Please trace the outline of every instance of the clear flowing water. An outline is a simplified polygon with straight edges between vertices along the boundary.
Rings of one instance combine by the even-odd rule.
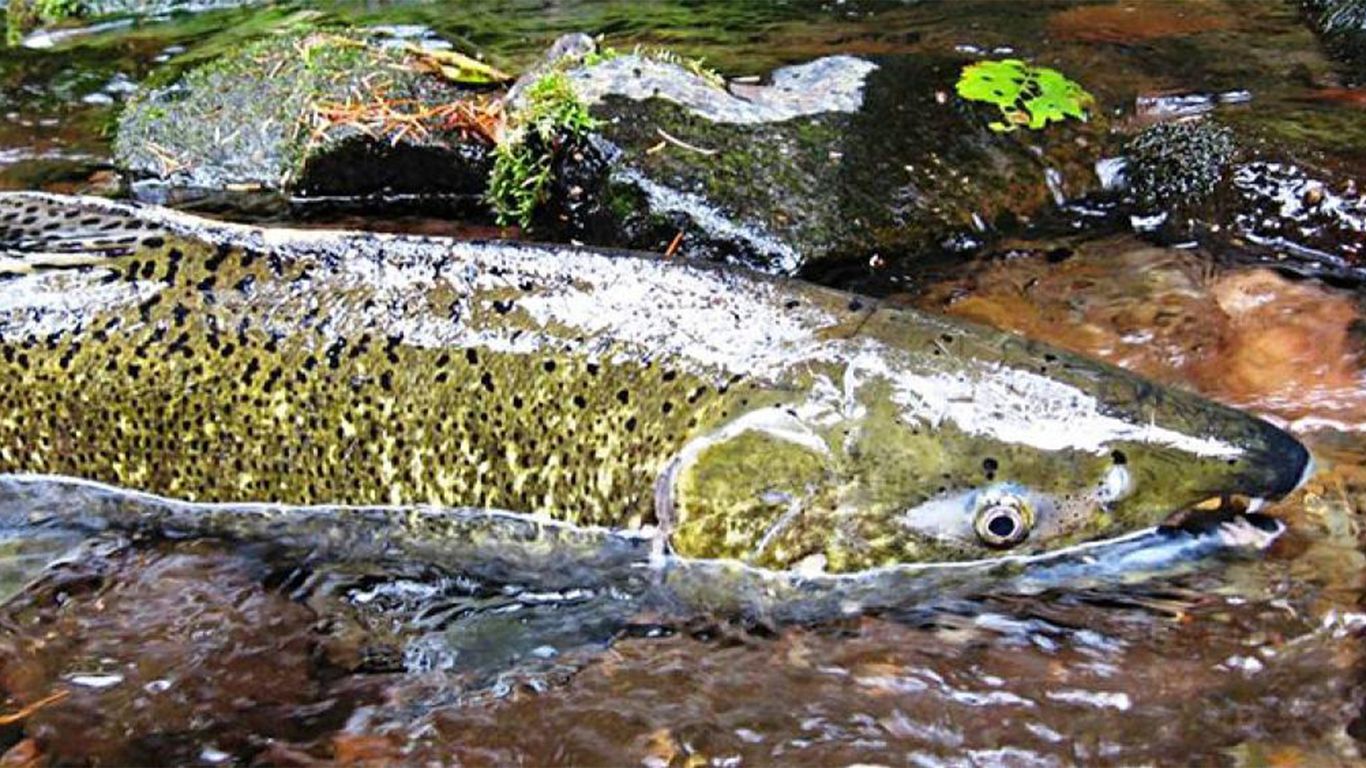
[[[915,306],[1007,327],[1260,413],[1288,426],[1314,449],[1320,470],[1304,489],[1269,511],[1289,526],[1269,549],[1147,579],[1048,588],[1037,594],[969,596],[796,627],[743,626],[706,615],[679,622],[594,590],[539,593],[525,585],[481,583],[452,573],[314,561],[270,547],[99,536],[82,543],[57,533],[0,540],[0,728],[5,761],[120,763],[389,763],[728,765],[759,764],[1043,765],[1093,763],[1353,764],[1366,748],[1366,594],[1361,517],[1366,498],[1366,293],[1230,262],[1226,253],[1157,244],[1113,227],[1082,228],[1063,237],[1008,240],[918,274],[841,276],[838,282]],[[830,53],[885,54],[971,50],[1013,52],[1079,76],[1116,120],[1133,120],[1139,97],[1248,91],[1253,99],[1217,106],[1221,119],[1346,180],[1366,172],[1366,127],[1359,90],[1348,89],[1291,4],[1268,0],[1131,3],[605,3],[578,2],[319,4],[214,11],[67,37],[51,49],[0,51],[0,187],[112,193],[107,127],[130,86],[206,59],[252,35],[297,23],[415,24],[516,71],[564,31],[601,32],[614,47],[662,43],[739,76]],[[347,219],[344,225],[461,233],[450,222]]]

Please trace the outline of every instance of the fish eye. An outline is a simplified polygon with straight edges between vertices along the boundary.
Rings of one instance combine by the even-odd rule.
[[[982,504],[975,517],[974,528],[980,540],[987,546],[998,549],[1010,548],[1025,540],[1029,534],[1033,521],[1033,516],[1024,501],[1015,496],[999,496]]]

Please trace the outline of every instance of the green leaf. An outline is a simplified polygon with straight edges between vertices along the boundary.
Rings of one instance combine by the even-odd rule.
[[[1031,66],[1016,58],[996,61],[982,61],[965,66],[956,85],[956,92],[965,99],[993,104],[1001,111],[1003,121],[990,123],[988,127],[997,132],[1008,132],[1023,124],[1033,130],[1043,129],[1049,122],[1060,122],[1070,117],[1084,122],[1087,118],[1086,108],[1094,104],[1094,98],[1086,90],[1057,71],[1049,68]]]
[[[1022,92],[1022,88],[1027,81],[1026,68],[1022,61],[1015,60],[979,62],[965,67],[956,87],[958,94],[966,99],[994,103],[1000,105],[1013,103],[1018,100]]]

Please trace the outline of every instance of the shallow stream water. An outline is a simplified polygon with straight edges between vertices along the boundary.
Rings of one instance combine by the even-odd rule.
[[[939,601],[795,626],[745,625],[706,615],[677,622],[600,590],[541,591],[444,572],[321,562],[266,546],[48,533],[0,538],[0,746],[7,763],[349,764],[390,763],[719,765],[774,764],[996,765],[1129,764],[1354,765],[1366,757],[1366,537],[1366,295],[1361,287],[1307,279],[1185,243],[1157,242],[1105,218],[1063,207],[1060,225],[1023,230],[913,271],[858,270],[820,279],[913,306],[992,324],[1085,353],[1274,419],[1312,446],[1320,471],[1301,491],[1267,511],[1288,526],[1269,549],[1157,575],[1004,594],[950,595]],[[1056,2],[601,3],[523,1],[508,3],[275,4],[143,22],[0,51],[0,188],[115,193],[107,126],[129,89],[162,68],[186,68],[252,35],[300,22],[415,25],[516,71],[565,31],[600,33],[615,47],[663,43],[735,77],[836,52],[869,55],[976,50],[1021,55],[1079,76],[1115,121],[1142,120],[1141,98],[1248,91],[1250,99],[1217,104],[1221,119],[1338,178],[1366,182],[1366,120],[1361,95],[1322,52],[1294,4],[1277,0],[1169,0],[1084,4]],[[459,234],[472,231],[446,221],[346,217],[325,224]]]

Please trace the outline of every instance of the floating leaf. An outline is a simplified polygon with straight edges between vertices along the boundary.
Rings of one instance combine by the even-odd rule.
[[[1092,95],[1056,70],[1031,66],[1016,58],[996,61],[983,61],[965,66],[956,85],[957,94],[966,99],[994,104],[1002,111],[1003,121],[990,123],[988,127],[997,132],[1012,131],[1021,124],[1037,131],[1053,121],[1061,122],[1069,117],[1086,121],[1086,108],[1094,103]]]
[[[404,46],[405,51],[429,69],[453,82],[465,84],[491,84],[512,81],[511,76],[478,60],[454,51],[426,49],[410,43]]]

